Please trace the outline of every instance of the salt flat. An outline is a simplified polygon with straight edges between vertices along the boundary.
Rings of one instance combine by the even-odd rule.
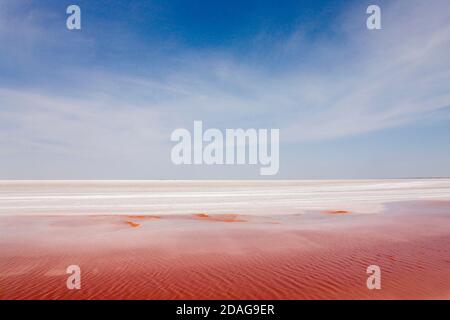
[[[344,210],[360,213],[373,213],[381,211],[386,203],[402,201],[431,200],[450,200],[450,179],[394,179],[390,180],[263,180],[205,180],[177,181],[173,180],[129,181],[0,181],[0,215],[40,215],[44,214],[59,215],[136,214],[155,214],[159,215],[205,213],[231,213],[253,215],[301,214],[310,210]]]

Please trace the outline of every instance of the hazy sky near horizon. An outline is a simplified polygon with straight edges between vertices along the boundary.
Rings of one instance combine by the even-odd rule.
[[[446,0],[341,1],[337,0],[253,1],[56,1],[0,0],[0,179],[146,179],[265,178],[302,179],[428,177],[450,177],[450,2]],[[259,176],[259,165],[243,166],[175,166],[170,160],[170,133],[177,128],[192,129],[194,120],[202,120],[205,128],[280,128],[280,168],[278,176]],[[366,29],[366,8],[370,3],[381,6],[382,30]],[[74,3],[81,7],[81,30],[68,31],[66,27],[66,7]]]

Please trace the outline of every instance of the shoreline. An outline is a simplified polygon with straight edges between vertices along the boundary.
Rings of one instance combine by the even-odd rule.
[[[0,181],[0,214],[27,215],[59,214],[63,215],[96,214],[157,214],[161,215],[182,214],[194,214],[200,212],[219,214],[229,214],[264,215],[276,213],[287,214],[299,214],[311,210],[342,210],[361,213],[380,213],[388,203],[403,201],[418,201],[427,200],[446,201],[450,200],[450,179],[431,180],[377,180],[279,181],[145,181],[138,182],[130,181],[115,182],[111,181],[68,181],[46,182],[39,181],[27,182],[8,182]]]

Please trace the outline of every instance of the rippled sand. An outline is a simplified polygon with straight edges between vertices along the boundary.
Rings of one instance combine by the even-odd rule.
[[[180,184],[180,191],[155,185],[155,194],[165,193],[177,195],[173,210],[128,210],[125,214],[122,207],[111,214],[95,211],[73,211],[68,215],[56,210],[59,205],[52,202],[57,193],[67,203],[90,206],[101,205],[90,197],[107,196],[107,201],[125,206],[150,200],[149,182],[135,188],[132,183],[112,186],[110,192],[96,184],[86,187],[70,184],[56,191],[54,183],[36,189],[26,183],[6,187],[2,184],[0,226],[0,299],[400,299],[450,299],[450,201],[445,199],[448,181],[426,181],[416,180],[404,185],[402,181],[385,182],[384,193],[381,182],[347,182],[345,191],[341,182],[328,182],[322,187],[315,182],[307,182],[304,189],[296,182],[277,182],[275,186],[291,190],[269,192],[270,181],[258,188],[242,182],[239,187],[226,186],[222,189],[200,186],[198,191],[191,185]],[[259,198],[263,207],[244,215],[238,210],[224,210],[231,202],[221,203],[220,190],[231,194],[252,192],[267,193]],[[81,266],[81,290],[67,290],[65,268],[74,264]],[[192,194],[211,192],[215,202],[222,206],[218,212],[209,211],[208,197],[195,197],[197,203],[183,203],[186,188],[193,188]],[[368,290],[366,269],[370,264],[381,267],[381,290]],[[5,203],[22,200],[22,206],[45,206],[45,214],[34,211],[30,214],[20,209],[9,215]],[[378,209],[359,212],[354,203],[365,199],[363,193],[377,197]],[[289,206],[283,206],[283,201],[270,205],[266,197],[292,197]],[[181,213],[177,211],[184,205],[200,208],[202,203],[208,203],[199,211]],[[307,192],[315,202],[312,209],[307,206]],[[245,196],[233,200],[245,209]],[[130,202],[113,196],[119,194],[132,196]],[[326,199],[333,197],[334,201],[320,205],[320,196]],[[293,209],[294,203],[299,204],[301,209]],[[413,197],[429,197],[421,200]]]

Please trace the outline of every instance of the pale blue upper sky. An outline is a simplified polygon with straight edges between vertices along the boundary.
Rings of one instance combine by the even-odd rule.
[[[450,2],[446,0],[350,1],[313,0],[303,1],[58,1],[0,0],[0,179],[166,179],[209,178],[259,178],[259,166],[174,166],[170,160],[170,133],[179,126],[191,129],[194,120],[202,120],[205,127],[228,128],[280,128],[281,149],[279,178],[376,178],[450,176]],[[66,7],[71,4],[80,5],[82,14],[81,30],[68,31],[66,27]],[[366,9],[369,4],[379,4],[382,15],[382,30],[366,29]]]

